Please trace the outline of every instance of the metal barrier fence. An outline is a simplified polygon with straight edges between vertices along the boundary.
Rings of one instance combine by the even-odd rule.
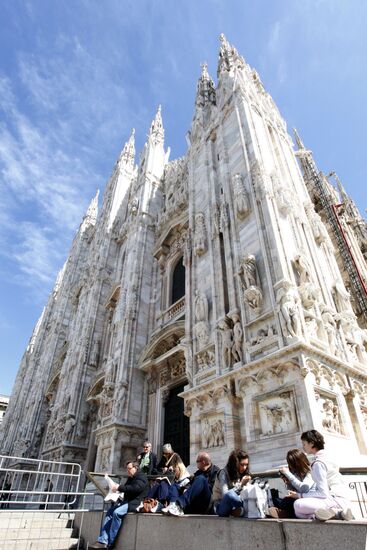
[[[0,455],[0,477],[1,509],[12,504],[12,508],[20,507],[24,505],[36,507],[38,505],[39,509],[48,509],[61,506],[75,504],[75,497],[73,501],[68,500],[71,494],[80,491],[81,468],[79,464],[17,457]]]
[[[41,460],[19,457],[0,455],[0,549],[33,550],[48,550],[66,548],[73,548],[78,549],[83,547],[79,535],[74,528],[74,516],[77,511],[83,523],[84,513],[94,506],[95,495],[81,491],[81,477],[82,471],[79,464],[63,462]]]

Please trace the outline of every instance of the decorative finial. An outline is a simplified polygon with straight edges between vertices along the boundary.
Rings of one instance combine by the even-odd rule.
[[[149,135],[153,143],[156,144],[164,141],[164,132],[162,119],[161,112],[161,105],[159,104],[154,120],[152,122]]]
[[[297,128],[293,128],[293,130],[297,145],[298,145],[299,149],[305,149],[304,145],[296,129]]]

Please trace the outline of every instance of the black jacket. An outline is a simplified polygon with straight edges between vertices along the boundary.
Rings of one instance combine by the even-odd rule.
[[[208,482],[211,491],[213,491],[213,487],[215,482],[216,477],[220,469],[219,467],[213,464],[211,464],[211,465],[206,471],[198,470],[194,473],[194,477],[196,477],[200,475],[204,475]]]
[[[131,512],[136,511],[137,507],[147,494],[149,488],[147,479],[146,475],[139,471],[137,471],[134,476],[128,478],[125,484],[119,484],[118,491],[124,493],[124,501],[129,503],[128,511]]]
[[[150,452],[148,468],[142,472],[148,475],[153,475],[157,474],[157,456],[152,452]],[[137,456],[137,461],[138,461],[140,466],[140,464],[142,459],[145,455],[146,453],[143,452]]]

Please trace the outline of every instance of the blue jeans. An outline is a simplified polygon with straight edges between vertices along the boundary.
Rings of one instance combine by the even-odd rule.
[[[235,491],[233,488],[224,494],[222,499],[216,504],[216,514],[222,517],[226,517],[230,516],[230,512],[235,508],[243,508],[243,503],[239,495]]]
[[[211,491],[207,479],[202,475],[198,475],[186,491],[176,500],[186,513],[199,514],[204,514],[209,512],[209,510],[211,499]]]
[[[100,533],[98,540],[101,543],[111,546],[114,542],[118,534],[120,528],[122,524],[123,518],[128,512],[128,502],[122,502],[122,504],[118,503],[113,505],[107,510]]]

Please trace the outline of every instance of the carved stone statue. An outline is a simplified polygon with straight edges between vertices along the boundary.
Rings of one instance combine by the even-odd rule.
[[[303,285],[311,280],[311,271],[308,263],[306,259],[303,255],[299,254],[297,255],[296,255],[293,261],[293,264],[298,274],[299,278],[299,286]]]
[[[263,295],[261,290],[261,286],[256,263],[256,259],[254,255],[248,255],[243,257],[240,267],[239,274],[240,279],[244,292],[244,300],[250,308],[256,311],[260,311],[263,300]]]
[[[204,321],[200,321],[195,325],[194,330],[194,332],[196,337],[198,341],[198,347],[201,348],[205,346],[208,342],[209,338],[209,334],[208,323]]]
[[[93,366],[97,366],[99,361],[100,353],[100,340],[96,339],[93,342],[93,343],[90,356],[90,365]]]
[[[222,347],[221,353],[224,366],[228,369],[231,365],[232,359],[232,330],[225,319],[220,321],[218,325],[218,329],[221,333]]]
[[[205,293],[202,292],[198,290],[196,290],[196,294],[194,303],[195,311],[195,315],[196,321],[207,321],[208,319],[208,301],[206,297]]]
[[[116,396],[116,415],[121,418],[124,412],[128,394],[128,390],[129,384],[127,380],[126,379],[122,379],[117,383]]]
[[[321,317],[323,322],[323,326],[327,337],[329,347],[331,354],[336,355],[337,341],[336,332],[337,328],[336,321],[332,310],[324,304],[321,304],[320,307],[321,313]]]
[[[68,414],[66,417],[64,429],[64,436],[65,440],[69,441],[73,433],[74,427],[76,423],[75,416],[74,414]]]
[[[345,289],[341,282],[335,282],[333,289],[333,296],[337,310],[340,312],[349,311],[351,310],[350,299],[350,295]]]
[[[242,349],[243,336],[243,332],[239,316],[237,315],[233,315],[232,318],[234,324],[233,327],[233,337],[232,354],[235,362],[242,362],[243,358]]]
[[[194,251],[195,255],[201,255],[205,253],[207,249],[207,238],[204,213],[200,212],[195,216],[195,224],[194,247]]]
[[[277,173],[273,172],[271,175],[271,179],[272,181],[275,199],[279,210],[282,214],[286,215],[291,211],[292,207],[291,193],[291,189],[286,187],[286,186],[278,177]]]
[[[241,174],[238,173],[233,176],[232,180],[232,184],[234,189],[235,205],[237,217],[240,219],[244,219],[248,215],[250,211],[250,207],[248,195],[246,190],[244,184]]]
[[[296,290],[289,281],[284,280],[275,285],[276,295],[276,301],[278,305],[280,321],[284,337],[290,336],[294,337],[298,336],[300,332],[299,311],[297,306],[299,299],[298,294]]]
[[[245,290],[252,286],[259,286],[259,284],[256,263],[256,259],[254,255],[248,255],[243,257],[240,268],[239,274],[242,285]]]

